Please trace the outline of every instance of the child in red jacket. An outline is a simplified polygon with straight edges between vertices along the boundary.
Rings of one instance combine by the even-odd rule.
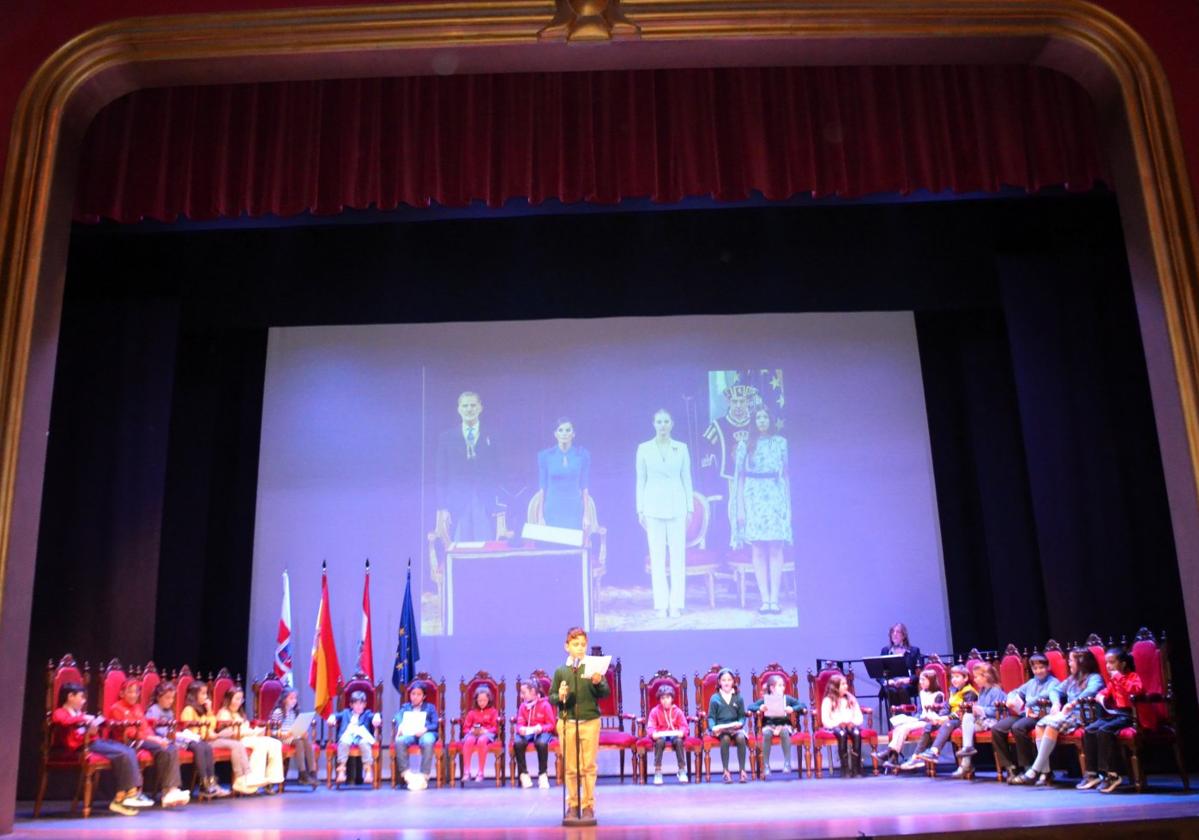
[[[1144,693],[1141,679],[1134,669],[1135,664],[1131,655],[1122,647],[1113,647],[1106,652],[1105,663],[1109,675],[1108,686],[1095,697],[1100,703],[1100,718],[1086,726],[1083,740],[1086,763],[1089,770],[1076,787],[1082,791],[1099,787],[1101,793],[1111,793],[1122,785],[1122,777],[1115,767],[1115,760],[1118,755],[1117,740],[1122,729],[1133,726],[1132,697]]]
[[[491,689],[487,686],[483,684],[477,688],[474,698],[474,706],[467,714],[463,723],[463,737],[462,750],[464,758],[464,779],[471,778],[472,757],[478,755],[478,770],[474,778],[476,782],[483,782],[485,763],[490,744],[496,740],[498,729],[498,712],[492,701]]]
[[[662,684],[657,691],[658,703],[649,713],[646,724],[646,731],[654,744],[654,785],[664,784],[661,770],[662,756],[667,746],[672,746],[675,752],[677,761],[677,776],[680,783],[688,783],[684,745],[689,726],[682,709],[674,705],[674,689],[668,684]]]
[[[187,790],[182,790],[179,759],[174,743],[156,734],[146,717],[145,708],[140,704],[141,683],[138,679],[130,678],[123,682],[118,700],[109,708],[107,716],[111,725],[110,737],[137,750],[145,750],[153,756],[160,789],[162,806],[166,808],[186,805],[191,797]],[[120,726],[120,722],[127,722],[126,726]]]
[[[517,710],[513,740],[513,749],[518,768],[520,783],[523,789],[532,787],[532,781],[527,771],[526,758],[527,748],[531,744],[535,747],[538,757],[539,777],[538,784],[540,788],[548,788],[548,752],[556,727],[556,715],[550,702],[541,695],[538,687],[534,682],[526,681],[519,685],[520,705]]]

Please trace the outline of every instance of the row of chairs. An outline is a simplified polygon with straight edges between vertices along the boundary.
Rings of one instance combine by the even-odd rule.
[[[683,740],[689,773],[711,780],[711,752],[720,742],[707,731],[706,709],[718,686],[720,664],[693,678],[695,706],[690,703],[688,680],[663,669],[639,681],[640,715],[624,712],[620,660],[616,659],[608,670],[609,695],[600,702],[601,722],[600,749],[620,752],[620,779],[624,781],[626,752],[631,756],[633,781],[646,783],[652,743],[645,730],[646,720],[662,686],[669,685],[691,728]],[[1144,627],[1136,635],[1130,649],[1146,691],[1134,704],[1134,724],[1120,734],[1119,742],[1128,755],[1137,791],[1146,787],[1141,757],[1147,746],[1172,746],[1184,785],[1189,786],[1182,754],[1165,638],[1160,643]],[[458,715],[446,721],[446,682],[422,672],[400,690],[404,697],[412,685],[420,685],[438,712],[439,722],[434,750],[437,763],[436,785],[463,780],[463,722],[479,687],[488,687],[499,714],[498,738],[490,747],[496,786],[516,782],[516,760],[505,733],[514,720],[506,717],[506,681],[479,670],[472,678],[458,681]],[[35,813],[39,813],[50,770],[75,771],[80,776],[72,809],[82,797],[84,815],[89,815],[95,779],[109,763],[86,749],[69,756],[50,754],[50,720],[61,684],[74,681],[87,686],[92,680],[89,665],[79,666],[69,654],[47,666],[46,718]],[[808,710],[791,714],[798,775],[823,776],[822,750],[836,746],[835,736],[820,720],[820,703],[830,678],[842,673],[854,690],[854,670],[823,663],[816,672],[807,671]],[[130,675],[140,679],[145,702],[162,678],[153,663],[128,671],[113,659],[96,677],[96,691],[88,695],[94,711],[100,712],[116,701],[121,685]],[[996,664],[1005,692],[1020,686],[1029,676],[1028,655],[1010,644],[1001,655],[973,651],[957,659],[968,666],[985,660]],[[338,709],[347,707],[351,693],[363,691],[371,710],[384,714],[383,685],[359,673],[340,684],[335,703]],[[774,662],[750,673],[751,700],[759,700],[772,677],[781,677],[788,695],[801,696],[798,672]],[[251,684],[252,718],[265,723],[285,685],[272,674]],[[759,715],[750,718],[748,729],[750,772],[763,776],[763,739]],[[223,669],[208,679],[214,708],[219,708],[225,694],[240,682]],[[1068,675],[1067,653],[1052,639],[1043,648],[1052,672],[1061,680]],[[873,709],[864,706],[863,743],[872,746],[872,769],[878,774],[877,751],[880,735],[873,721]],[[336,745],[331,737],[317,738],[316,727],[324,725],[314,720],[313,742],[321,743],[326,759],[326,784],[332,788]],[[177,714],[181,713],[188,685],[197,677],[185,666],[168,675],[177,685]],[[945,686],[949,670],[942,657],[932,656],[924,666],[938,671]],[[548,696],[551,677],[539,668],[528,676]],[[381,739],[372,748],[375,767],[382,767],[383,752],[394,739]],[[1085,643],[1102,663],[1105,647],[1100,637],[1092,635]],[[561,781],[562,769],[556,738],[549,747],[555,758],[555,776]],[[1075,747],[1084,762],[1080,735],[1074,734],[1061,742]],[[394,749],[390,754],[392,788],[399,783]],[[976,734],[978,744],[990,743],[990,732]],[[382,783],[378,772],[373,783],[376,788]],[[740,673],[733,671],[740,692]],[[189,753],[180,757],[190,764]]]

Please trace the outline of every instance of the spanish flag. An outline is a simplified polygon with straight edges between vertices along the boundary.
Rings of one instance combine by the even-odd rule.
[[[321,597],[318,612],[309,671],[309,684],[315,693],[315,708],[322,717],[326,717],[333,712],[333,701],[341,678],[331,622],[326,566],[323,562],[322,570]]]

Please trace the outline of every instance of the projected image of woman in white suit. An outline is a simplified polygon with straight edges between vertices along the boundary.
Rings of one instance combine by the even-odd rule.
[[[686,524],[694,510],[694,496],[692,487],[690,457],[687,445],[671,438],[673,421],[669,412],[660,408],[654,415],[655,438],[639,444],[636,455],[636,505],[639,521],[647,533],[654,607],[659,616],[679,617],[684,607],[686,578],[685,571]],[[666,575],[668,553],[670,565],[669,582]]]

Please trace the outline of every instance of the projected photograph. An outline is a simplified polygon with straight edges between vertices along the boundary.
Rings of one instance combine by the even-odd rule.
[[[435,506],[430,562],[436,585],[422,601],[422,630],[434,634],[477,633],[478,612],[462,607],[485,602],[497,589],[494,571],[503,566],[510,584],[524,581],[541,593],[552,583],[553,595],[539,607],[540,618],[553,626],[580,620],[594,629],[614,631],[797,626],[787,438],[783,434],[784,385],[782,368],[710,371],[680,366],[669,378],[672,387],[658,396],[657,407],[638,414],[627,411],[647,388],[639,376],[626,375],[587,396],[564,396],[551,380],[570,380],[566,370],[557,377],[488,377],[486,389],[456,391],[460,384],[484,378],[430,367],[423,372],[428,391],[425,465],[432,465]]]

